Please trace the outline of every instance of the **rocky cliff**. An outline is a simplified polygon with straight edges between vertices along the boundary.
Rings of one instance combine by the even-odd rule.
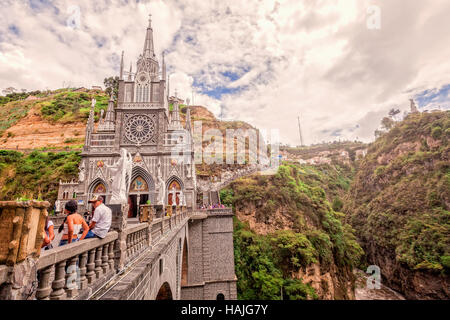
[[[450,282],[449,278],[450,264],[450,163],[449,159],[450,119],[450,111],[418,114],[411,114],[403,121],[398,123],[387,133],[370,145],[367,156],[361,163],[347,199],[344,210],[347,214],[347,221],[356,229],[358,238],[365,251],[366,265],[371,264],[380,266],[384,284],[404,294],[407,299],[448,299],[450,295]]]
[[[235,238],[236,269],[238,274],[238,291],[240,298],[249,299],[354,299],[355,278],[352,271],[358,263],[363,251],[356,241],[350,226],[342,223],[343,214],[338,212],[339,206],[338,202],[333,200],[348,187],[351,170],[337,165],[324,165],[320,167],[291,164],[282,165],[274,176],[255,175],[240,179],[232,183],[229,189],[222,190],[221,197],[223,202],[233,205],[236,213]]]

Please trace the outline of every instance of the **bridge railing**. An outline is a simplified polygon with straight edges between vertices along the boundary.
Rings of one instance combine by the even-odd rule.
[[[128,263],[141,253],[147,246],[149,242],[149,238],[148,229],[149,223],[141,223],[139,224],[125,229],[126,237],[126,263]]]
[[[159,243],[161,239],[182,223],[192,213],[183,208],[175,208],[162,218],[152,218],[147,222],[129,225],[124,228],[109,232],[104,239],[86,239],[42,252],[37,260],[30,282],[34,281],[32,293],[28,298],[42,300],[79,300],[88,299],[103,287],[128,265],[132,263],[148,248]],[[0,265],[0,283],[10,283],[10,278],[11,267]]]
[[[215,215],[228,214],[232,214],[232,208],[216,208],[212,209],[199,209],[196,211],[203,213],[205,213],[209,215]]]
[[[115,261],[114,248],[115,242],[118,237],[118,233],[114,231],[108,233],[104,239],[89,239],[73,243],[43,252],[40,257],[37,263],[38,279],[38,288],[36,292],[36,298],[39,300],[49,300],[76,299],[82,297],[86,298],[100,286],[110,279],[115,273],[114,265]]]

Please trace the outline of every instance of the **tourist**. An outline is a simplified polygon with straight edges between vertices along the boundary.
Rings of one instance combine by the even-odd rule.
[[[88,232],[88,226],[86,222],[82,216],[77,213],[78,206],[76,201],[72,200],[65,204],[65,208],[64,211],[67,216],[62,224],[59,229],[59,232],[63,231],[63,233],[59,246],[61,246],[72,243],[85,238]],[[79,240],[78,235],[81,229],[82,227],[84,231]]]
[[[93,217],[89,226],[89,231],[86,238],[98,238],[102,239],[105,238],[111,226],[112,218],[112,213],[111,209],[104,204],[104,200],[102,196],[95,196],[88,202],[91,203],[94,209],[94,213]]]
[[[51,244],[55,237],[54,230],[54,226],[53,222],[49,219],[49,216],[47,216],[45,224],[45,230],[44,228],[45,234],[44,239],[41,248],[45,249],[43,250],[48,250],[53,248]]]

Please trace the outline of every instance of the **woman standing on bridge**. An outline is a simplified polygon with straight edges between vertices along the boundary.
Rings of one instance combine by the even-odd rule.
[[[67,215],[62,225],[60,226],[59,231],[60,232],[64,230],[59,246],[62,246],[68,243],[75,242],[79,240],[83,240],[86,236],[89,230],[89,227],[83,217],[79,214],[77,212],[78,205],[77,205],[76,201],[72,200],[67,202],[65,206],[65,212]],[[80,239],[78,239],[78,235],[81,229],[83,227],[83,233]]]

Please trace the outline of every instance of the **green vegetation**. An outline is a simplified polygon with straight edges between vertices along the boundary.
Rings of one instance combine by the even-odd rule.
[[[227,189],[220,191],[223,202],[234,206],[236,210],[246,207],[256,207],[255,217],[257,221],[272,225],[271,217],[277,212],[284,211],[293,225],[291,230],[277,231],[266,236],[255,234],[237,221],[235,225],[235,258],[240,275],[238,275],[238,294],[241,299],[275,299],[280,296],[280,288],[289,285],[291,297],[302,298],[312,298],[316,297],[312,288],[306,286],[299,280],[292,279],[291,273],[316,263],[320,264],[322,272],[327,272],[334,265],[343,270],[352,268],[358,265],[363,252],[356,239],[350,226],[341,222],[343,214],[333,210],[329,200],[348,189],[349,179],[344,173],[350,174],[351,170],[346,171],[340,167],[326,165],[317,167],[286,164],[280,166],[275,176],[254,176],[237,180]],[[284,229],[284,225],[277,225],[277,229]],[[320,187],[326,184],[327,191]]]
[[[450,126],[450,111],[418,114],[411,114],[403,121],[395,124],[389,132],[385,133],[370,146],[367,157],[360,163],[359,171],[351,188],[345,208],[349,215],[348,220],[357,231],[358,237],[366,250],[373,257],[379,257],[379,253],[392,256],[395,260],[411,270],[427,270],[431,272],[440,272],[449,273],[450,239],[450,213],[447,208],[450,201],[450,164],[448,160],[449,147],[447,135],[443,134]]]
[[[89,116],[92,98],[96,98],[95,115],[97,121],[101,110],[106,110],[108,105],[109,98],[104,94],[98,94],[92,95],[85,92],[81,92],[63,91],[63,92],[56,94],[53,99],[42,104],[41,112],[44,118],[49,121],[66,123],[81,122],[85,121]]]
[[[234,219],[234,239],[236,268],[236,272],[238,280],[238,298],[241,300],[279,300],[283,299],[290,300],[294,300],[317,299],[318,297],[313,288],[309,285],[304,284],[300,279],[292,279],[287,272],[287,268],[283,269],[281,265],[283,259],[292,250],[282,241],[287,237],[297,237],[293,232],[283,232],[279,238],[275,237],[269,237],[258,235],[250,230],[238,220]],[[294,246],[298,244],[301,246],[293,250],[296,251],[293,260],[297,261],[295,256],[301,256],[308,253],[301,247],[302,243],[293,243]],[[277,246],[280,242],[280,248]]]
[[[47,93],[43,93],[40,91],[34,91],[30,92],[23,92],[17,93],[19,92],[10,93],[5,96],[0,96],[0,107],[10,102],[19,101],[24,100],[30,96],[34,96],[41,97],[45,95]]]
[[[6,104],[0,104],[0,136],[9,128],[17,123],[21,119],[26,116],[31,107],[32,107],[33,103],[26,103],[22,101],[13,101],[15,102],[10,102]],[[7,138],[12,137],[10,132]]]
[[[3,200],[14,200],[18,198],[43,199],[47,201],[54,202],[57,197],[58,186],[60,180],[70,180],[77,177],[78,173],[78,166],[81,159],[79,152],[74,152],[48,153],[35,151],[27,155],[14,151],[8,151],[0,150],[0,198]]]

